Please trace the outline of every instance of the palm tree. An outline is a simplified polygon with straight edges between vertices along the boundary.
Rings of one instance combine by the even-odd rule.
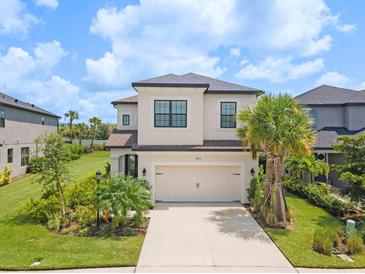
[[[74,128],[79,140],[79,144],[81,144],[82,143],[82,139],[87,135],[88,131],[88,126],[84,123],[79,123],[74,126]]]
[[[281,94],[276,96],[272,95],[265,95],[261,97],[255,107],[243,109],[238,115],[238,119],[244,126],[237,131],[242,140],[251,148],[253,158],[256,158],[258,152],[263,151],[267,156],[264,188],[265,202],[270,200],[269,206],[266,212],[266,222],[286,227],[287,223],[287,208],[281,183],[283,167],[283,161],[288,154],[298,156],[311,154],[314,140],[314,133],[311,129],[312,120],[308,111],[303,108],[289,95]],[[273,172],[275,176],[274,184],[272,184]]]
[[[284,166],[289,169],[292,173],[294,175],[299,179],[301,179],[303,173],[309,173],[315,175],[313,176],[324,175],[328,175],[330,168],[328,164],[328,163],[321,161],[317,160],[313,154],[309,157],[306,157],[290,156],[286,158],[284,162]]]
[[[97,128],[101,125],[102,122],[100,118],[96,117],[93,117],[89,119],[89,122],[91,126],[92,137],[91,142],[91,148],[93,147],[93,143],[95,136]]]
[[[70,138],[72,138],[73,137],[73,133],[72,129],[73,121],[79,119],[79,117],[78,112],[71,110],[70,110],[64,114],[65,120],[68,119],[69,119],[69,124]]]

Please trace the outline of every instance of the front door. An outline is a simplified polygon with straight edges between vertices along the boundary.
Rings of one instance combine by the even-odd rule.
[[[129,154],[125,155],[125,175],[130,175],[134,177],[138,177],[138,156],[134,154]]]

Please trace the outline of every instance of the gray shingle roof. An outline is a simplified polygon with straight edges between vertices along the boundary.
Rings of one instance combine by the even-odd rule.
[[[38,107],[33,104],[27,103],[23,101],[17,99],[4,93],[0,92],[0,105],[4,105],[13,107],[29,111],[46,115],[53,117],[60,118],[59,116],[53,113]]]
[[[131,83],[133,87],[139,87],[143,86],[150,87],[158,86],[167,87],[200,87],[207,88],[207,93],[232,93],[255,94],[262,94],[264,91],[257,89],[232,83],[197,74],[193,73],[188,73],[183,75],[169,74],[165,75],[140,81]]]
[[[106,148],[129,148],[133,146],[135,144],[137,144],[137,130],[119,130],[115,129],[110,135],[105,145]]]
[[[133,95],[135,96],[132,96],[124,98],[110,102],[114,105],[119,104],[138,104],[138,95]]]
[[[298,102],[304,105],[334,105],[355,104],[365,104],[365,91],[359,91],[326,85],[322,85],[297,96],[295,98]]]
[[[314,145],[314,149],[332,149],[332,145],[337,143],[337,137],[344,135],[355,135],[361,133],[365,131],[365,128],[360,129],[355,131],[351,131],[343,127],[325,127],[318,131],[316,135],[316,140]]]

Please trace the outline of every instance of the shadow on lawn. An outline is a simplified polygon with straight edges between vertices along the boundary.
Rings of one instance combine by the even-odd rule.
[[[230,208],[232,209],[217,210],[212,212],[210,217],[207,219],[211,222],[218,223],[219,231],[225,234],[232,235],[235,237],[240,238],[247,240],[251,239],[266,242],[272,242],[265,233],[248,212],[241,209],[236,208],[236,209]]]
[[[28,213],[24,212],[19,212],[14,216],[9,216],[1,220],[1,223],[12,224],[18,225],[35,224],[40,224],[39,220],[29,215]]]

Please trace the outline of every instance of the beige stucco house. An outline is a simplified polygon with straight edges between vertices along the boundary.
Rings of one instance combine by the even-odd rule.
[[[13,176],[23,175],[26,171],[30,157],[38,154],[38,147],[35,140],[38,136],[57,131],[59,116],[36,106],[17,99],[0,92],[0,168],[1,172],[8,165],[13,171]]]
[[[235,201],[247,202],[246,190],[253,173],[257,171],[258,162],[252,159],[249,150],[243,147],[241,142],[237,136],[236,129],[239,125],[236,119],[236,114],[240,109],[254,105],[261,90],[226,82],[192,73],[181,75],[170,74],[150,79],[132,83],[137,95],[111,102],[117,110],[117,128],[110,137],[106,145],[111,149],[111,171],[114,176],[130,174],[147,180],[152,188],[153,198],[158,201]]]

